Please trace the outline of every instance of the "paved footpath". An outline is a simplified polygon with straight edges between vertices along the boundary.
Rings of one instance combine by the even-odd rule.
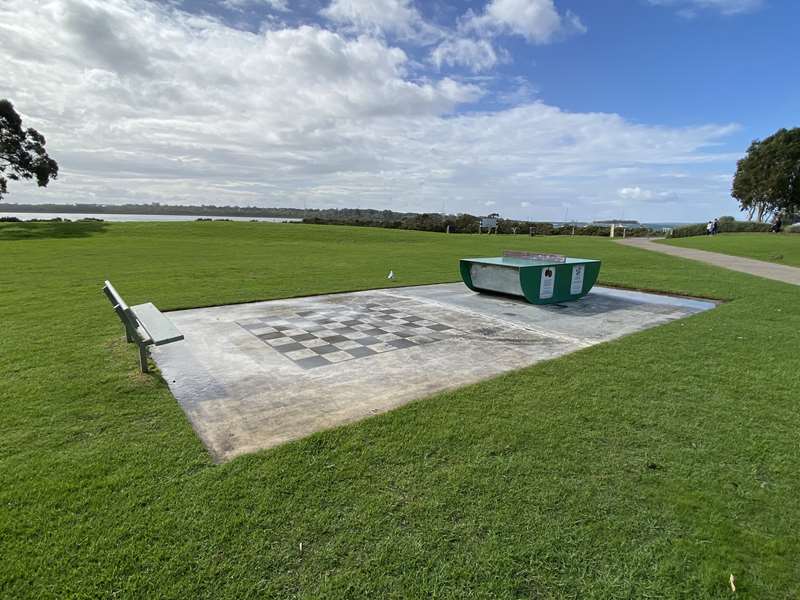
[[[698,261],[729,269],[800,286],[800,268],[787,266],[753,259],[657,243],[651,238],[629,238],[617,241],[622,244]]]

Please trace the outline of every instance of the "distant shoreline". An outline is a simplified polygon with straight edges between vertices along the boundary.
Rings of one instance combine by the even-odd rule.
[[[168,221],[191,220],[202,218],[219,219],[230,219],[238,221],[259,220],[281,222],[298,222],[307,217],[325,217],[332,213],[342,212],[376,218],[379,213],[391,213],[391,218],[420,215],[425,213],[396,213],[371,209],[323,209],[239,207],[222,207],[211,205],[202,206],[145,204],[110,205],[76,204],[68,205],[46,204],[39,205],[25,204],[0,203],[0,216],[10,216],[26,220],[27,215],[38,215],[33,218],[62,218],[66,219],[97,218],[112,221]],[[691,223],[683,222],[658,222],[650,223],[642,222],[640,226],[656,229],[680,227]],[[593,224],[587,221],[564,222],[560,221],[540,221],[558,226],[575,224],[579,226]],[[131,218],[119,218],[127,216]]]

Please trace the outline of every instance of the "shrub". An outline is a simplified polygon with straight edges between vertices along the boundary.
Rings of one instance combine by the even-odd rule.
[[[524,234],[528,235],[532,233],[534,235],[555,235],[554,226],[550,223],[542,222],[518,222],[517,234]]]
[[[310,224],[346,225],[443,232],[449,227],[450,233],[478,233],[479,217],[470,214],[450,215],[444,216],[436,213],[408,214],[399,219],[393,218],[361,218],[345,216],[337,217],[328,217],[316,215],[304,218],[302,222]],[[498,219],[497,234],[507,234],[543,236],[560,235],[579,235],[610,237],[610,227],[601,225],[579,225],[565,224],[557,227],[548,222],[535,222],[504,219]],[[625,237],[646,237],[654,235],[656,231],[643,227],[625,229]],[[623,233],[621,228],[617,228],[617,234],[620,238]]]
[[[763,223],[751,221],[736,221],[732,223],[720,223],[720,231],[727,233],[752,232],[769,232],[771,225],[767,223]]]
[[[694,236],[705,235],[707,231],[706,227],[706,223],[699,223],[697,224],[687,225],[674,228],[668,237],[673,238],[691,237]]]
[[[751,221],[720,221],[719,232],[724,233],[763,232],[769,232],[771,224]],[[684,226],[673,229],[669,237],[674,238],[691,237],[693,236],[706,235],[707,231],[706,226],[706,222]]]
[[[637,228],[631,228],[625,230],[625,237],[648,237],[659,236],[661,235],[660,231],[655,230],[644,227]],[[619,233],[615,231],[615,235],[619,235]]]

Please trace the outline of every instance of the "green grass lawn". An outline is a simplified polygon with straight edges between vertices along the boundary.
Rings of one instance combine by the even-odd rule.
[[[703,236],[680,238],[664,242],[672,245],[698,249],[745,257],[792,266],[800,267],[800,234],[788,233],[778,235],[765,233],[731,233],[712,236]]]
[[[0,596],[7,598],[295,598],[730,598],[729,575],[736,574],[739,598],[797,598],[800,593],[800,504],[798,498],[800,407],[798,288],[593,238],[477,237],[338,227],[236,223],[139,223],[131,224],[0,225],[0,374],[0,557]],[[601,282],[730,300],[715,310],[419,402],[368,420],[214,466],[161,379],[136,372],[135,348],[123,343],[120,325],[99,288],[109,277],[130,303],[154,301],[162,310],[386,286],[389,269],[399,274],[396,286],[457,280],[457,257],[496,254],[506,247],[602,258]]]

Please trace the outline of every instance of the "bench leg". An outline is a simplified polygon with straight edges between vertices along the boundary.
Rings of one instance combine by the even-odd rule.
[[[140,369],[142,373],[149,373],[148,364],[148,354],[146,345],[141,343],[138,345],[139,349],[139,359]]]
[[[126,340],[129,344],[135,341],[133,333],[130,328],[126,323],[125,328],[125,332]]]

